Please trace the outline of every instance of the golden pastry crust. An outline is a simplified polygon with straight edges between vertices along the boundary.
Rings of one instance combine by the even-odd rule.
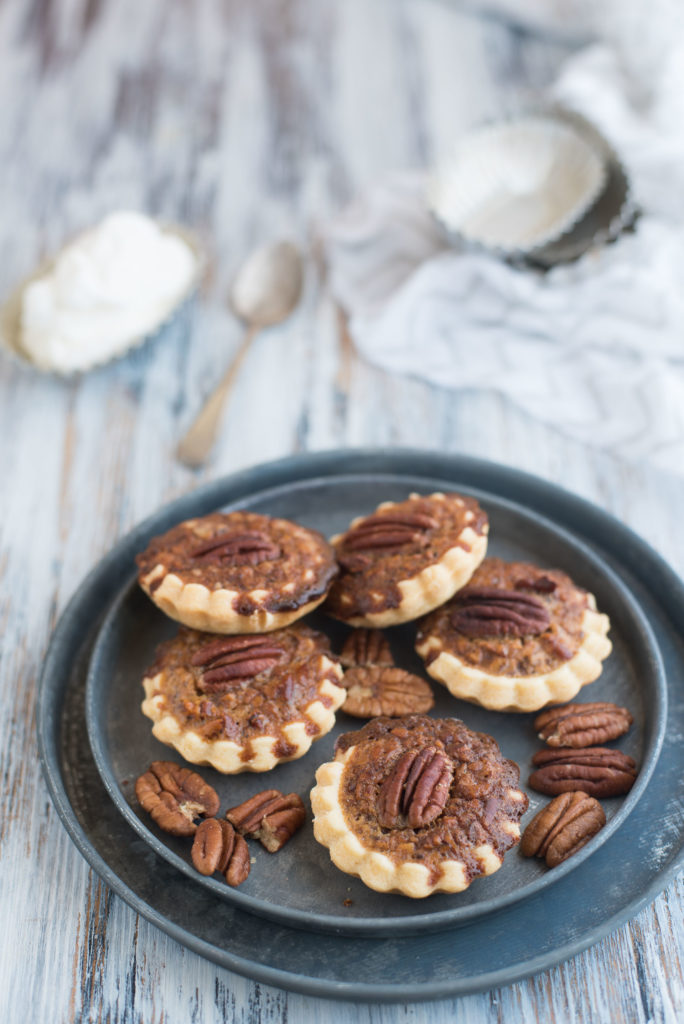
[[[160,646],[155,663],[143,679],[145,695],[141,711],[154,722],[154,737],[176,749],[189,763],[211,766],[225,774],[268,771],[277,764],[299,758],[309,750],[313,742],[331,730],[335,723],[335,713],[344,701],[347,691],[338,685],[343,674],[340,665],[330,657],[326,637],[298,623],[280,631],[260,636],[217,636],[183,628],[171,641]]]
[[[426,496],[412,494],[405,502],[383,502],[372,516],[355,518],[346,532],[331,539],[342,571],[333,585],[324,610],[354,627],[382,628],[416,619],[442,604],[467,582],[484,557],[487,544],[488,523],[486,515],[473,498],[437,492]]]
[[[474,878],[493,873],[501,866],[505,852],[520,840],[519,820],[527,808],[527,796],[517,788],[519,772],[516,764],[503,758],[493,738],[470,731],[458,720],[412,716],[401,720],[382,718],[338,740],[335,760],[322,765],[316,773],[316,785],[311,793],[315,839],[329,849],[331,859],[342,871],[357,876],[372,889],[423,898],[437,892],[455,893],[465,890]],[[433,757],[442,773],[442,794],[436,814],[434,807],[428,820],[409,823],[411,810],[400,810],[393,821],[388,819],[382,795],[405,759],[413,759],[422,751]]]
[[[268,632],[285,627],[315,609],[326,597],[337,570],[332,548],[320,534],[290,521],[248,512],[234,512],[227,514],[217,513],[185,521],[150,542],[146,550],[137,556],[140,586],[168,616],[191,628],[224,634]]]
[[[594,596],[576,586],[568,576],[558,570],[543,570],[527,563],[508,563],[492,558],[484,561],[466,588],[450,602],[427,617],[419,628],[415,650],[425,660],[427,673],[446,686],[454,696],[494,710],[527,712],[572,699],[582,687],[596,680],[602,671],[602,663],[613,648],[607,636],[610,625],[608,617],[597,611]],[[497,633],[496,608],[504,605],[508,601],[506,615],[533,614],[530,632]],[[499,604],[490,604],[496,591],[502,594]],[[487,635],[485,621],[494,622],[491,633]]]

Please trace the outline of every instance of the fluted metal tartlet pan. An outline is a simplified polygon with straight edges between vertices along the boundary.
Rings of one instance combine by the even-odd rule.
[[[430,207],[430,212],[443,238],[456,249],[482,251],[517,265],[534,267],[545,270],[562,263],[572,262],[591,250],[597,249],[616,240],[622,232],[632,227],[638,218],[638,208],[633,198],[629,176],[615,149],[595,125],[582,115],[561,105],[533,109],[531,113],[551,116],[567,123],[584,136],[602,156],[605,163],[605,180],[601,191],[586,210],[569,229],[542,245],[528,249],[512,250],[485,246],[465,237],[444,221],[434,209]]]
[[[39,374],[66,379],[76,378],[125,357],[131,352],[158,338],[197,291],[206,267],[206,251],[196,235],[185,227],[164,222],[157,222],[163,230],[173,234],[188,245],[195,259],[195,267],[192,277],[187,286],[174,302],[161,314],[158,322],[151,330],[132,337],[126,348],[116,353],[104,356],[85,369],[70,369],[48,368],[38,365],[22,346],[21,329],[22,296],[26,287],[51,271],[58,257],[59,252],[42,261],[31,273],[16,285],[0,307],[0,352],[23,367]]]

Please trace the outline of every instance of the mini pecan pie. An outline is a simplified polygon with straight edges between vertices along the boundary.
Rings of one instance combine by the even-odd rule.
[[[235,512],[227,514],[216,513],[183,522],[150,542],[146,550],[137,556],[140,585],[156,604],[170,617],[190,627],[226,634],[270,631],[285,626],[309,612],[324,600],[337,570],[333,550],[320,534],[295,523],[250,512]]]
[[[154,721],[153,733],[157,739],[176,748],[188,762],[211,765],[222,773],[233,774],[245,771],[267,771],[280,762],[299,758],[308,751],[313,741],[330,731],[335,722],[335,713],[347,695],[339,683],[343,671],[331,657],[326,637],[299,623],[281,630],[263,635],[218,636],[184,628],[171,640],[160,645],[155,662],[143,680],[146,697],[142,705],[143,713]]]
[[[402,719],[378,718],[356,732],[343,735],[337,740],[335,760],[319,767],[311,797],[315,838],[329,849],[332,860],[342,871],[358,876],[372,889],[402,893],[412,897],[424,897],[436,892],[463,891],[475,877],[493,873],[501,866],[505,852],[519,841],[519,821],[529,802],[518,788],[519,772],[517,765],[503,757],[493,737],[471,731],[458,719],[437,719],[416,715]]]
[[[468,584],[452,600],[426,618],[418,630],[416,650],[425,661],[427,671],[455,696],[495,710],[529,711],[573,698],[583,685],[594,681],[602,672],[602,662],[612,650],[607,634],[610,625],[607,615],[598,613],[593,595],[575,585],[565,573],[524,563],[510,563],[490,557],[483,562]]]
[[[354,626],[383,627],[412,620],[441,605],[466,583],[483,558],[486,550],[488,526],[487,517],[474,499],[452,494],[435,493],[428,496],[413,494],[405,502],[381,504],[372,515],[354,520],[347,532],[331,539],[341,570],[324,608],[329,614]]]

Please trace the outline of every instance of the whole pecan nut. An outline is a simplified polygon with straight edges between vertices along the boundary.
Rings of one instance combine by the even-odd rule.
[[[270,671],[280,660],[284,652],[282,647],[266,635],[252,634],[246,636],[242,635],[221,637],[208,643],[195,652],[191,659],[191,665],[201,668],[201,677],[196,684],[200,692],[213,693],[225,690],[245,680]]]
[[[430,531],[438,527],[438,522],[432,517],[424,513],[387,512],[374,514],[363,519],[349,530],[344,536],[341,542],[341,548],[347,552],[390,550],[400,548],[411,544],[424,546],[428,543]]]
[[[141,805],[150,815],[159,828],[174,835],[183,836],[193,836],[197,830],[196,819],[215,815],[218,811],[220,804],[217,792],[196,773],[173,762],[154,761],[148,770],[137,779],[135,786],[136,797]]]
[[[226,812],[226,818],[240,833],[259,840],[269,852],[278,852],[303,824],[306,817],[306,810],[300,797],[294,793],[283,795],[280,791],[274,789],[264,791]]]
[[[194,866],[202,875],[209,876],[218,870],[224,875],[229,885],[236,887],[246,880],[249,874],[251,865],[248,847],[243,837],[239,835],[228,821],[210,817],[201,823],[196,832],[191,852],[191,858]]]
[[[190,559],[201,560],[205,563],[221,563],[235,565],[255,565],[265,561],[271,561],[280,557],[281,549],[262,531],[246,531],[238,532],[229,530],[220,533],[198,546],[190,552]]]
[[[347,696],[341,709],[354,717],[369,718],[384,715],[390,717],[398,717],[409,714],[424,714],[434,706],[434,698],[431,687],[421,678],[400,668],[384,668],[368,666],[348,669],[341,681],[347,690]]]
[[[540,738],[552,747],[563,747],[582,748],[604,743],[617,738],[628,731],[633,721],[632,715],[626,708],[607,702],[596,702],[581,704],[568,704],[549,709],[538,715],[534,722],[534,727]]]
[[[378,823],[385,828],[405,827],[416,828],[429,824],[441,814],[446,806],[453,777],[454,767],[449,757],[442,751],[433,746],[428,746],[418,750],[407,750],[395,763],[380,789],[378,797]]]
[[[509,590],[490,587],[464,587],[455,597],[451,617],[451,624],[458,632],[470,637],[494,636],[517,637],[541,634],[550,626],[550,614],[544,602],[533,594],[527,594],[517,590]]]
[[[537,856],[545,859],[548,867],[556,866],[577,852],[605,825],[605,813],[596,799],[581,790],[559,794],[529,822],[522,836],[520,850],[525,857]]]
[[[578,750],[571,748],[539,751],[532,760],[537,769],[530,775],[529,785],[539,792],[550,795],[579,790],[597,798],[626,794],[633,786],[637,773],[635,760],[622,752],[599,747]]]
[[[339,659],[342,665],[346,667],[369,666],[392,667],[394,662],[387,639],[380,629],[354,629],[346,638]]]

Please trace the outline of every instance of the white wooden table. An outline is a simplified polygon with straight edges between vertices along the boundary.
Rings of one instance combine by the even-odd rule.
[[[0,6],[0,168],[2,196],[0,285],[5,293],[44,254],[112,208],[135,207],[196,227],[211,249],[211,265],[200,303],[156,345],[83,379],[66,382],[42,377],[0,360],[0,503],[1,759],[0,1021],[125,1021],[155,1024],[192,1021],[451,1022],[675,1022],[684,1016],[684,895],[681,878],[627,926],[571,961],[521,984],[456,1001],[393,1007],[336,1004],[269,989],[215,967],[167,938],[109,892],[73,847],[49,801],[38,765],[33,721],[36,680],[52,627],[82,577],[124,532],[163,503],[209,478],[296,451],[348,446],[404,445],[470,453],[536,472],[590,498],[637,529],[684,574],[683,482],[615,462],[525,417],[492,393],[455,394],[373,370],[354,357],[346,362],[332,303],[312,272],[300,310],[285,326],[261,338],[249,357],[224,422],[214,461],[195,475],[173,461],[174,444],[239,341],[240,329],[225,306],[228,283],[243,254],[255,243],[287,234],[305,243],[316,223],[386,169],[423,165],[465,125],[534,94],[551,76],[564,50],[491,21],[482,22],[431,0],[143,0],[8,0]]]

